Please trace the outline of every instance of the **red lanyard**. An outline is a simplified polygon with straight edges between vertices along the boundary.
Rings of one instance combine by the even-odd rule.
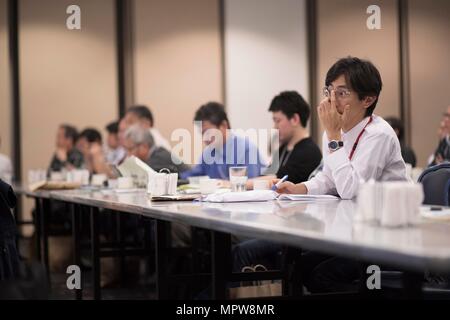
[[[366,124],[362,130],[359,134],[352,148],[351,152],[349,156],[349,160],[352,160],[352,158],[357,147],[360,139],[366,128],[372,121],[372,116],[370,116],[369,120]]]

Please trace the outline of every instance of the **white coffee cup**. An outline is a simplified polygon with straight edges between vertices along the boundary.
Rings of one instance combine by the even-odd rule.
[[[108,179],[107,178],[106,174],[95,174],[92,176],[91,183],[94,186],[103,186],[104,182]]]
[[[62,172],[56,171],[52,171],[50,174],[50,180],[53,181],[64,181],[64,176]]]
[[[147,193],[151,195],[152,196],[160,196],[168,194],[167,190],[168,182],[167,184],[168,178],[167,180],[168,175],[164,173],[156,173],[150,176],[149,179],[147,189]]]
[[[117,187],[119,189],[130,189],[134,187],[133,179],[130,177],[120,177],[118,178]]]
[[[207,176],[194,176],[192,177],[188,177],[188,181],[190,185],[199,185],[201,180],[208,179],[210,178]]]
[[[114,189],[118,188],[118,179],[108,179],[108,187],[112,189]]]
[[[203,194],[210,194],[216,192],[219,186],[220,182],[216,179],[201,179],[200,182],[200,193]]]
[[[269,188],[269,184],[267,180],[254,180],[253,183],[253,190],[268,190]]]

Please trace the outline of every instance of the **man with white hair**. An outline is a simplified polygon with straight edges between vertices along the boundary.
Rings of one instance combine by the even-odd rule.
[[[149,165],[153,170],[158,171],[164,168],[168,169],[172,172],[176,172],[180,173],[188,170],[189,167],[163,147],[159,147],[155,146],[154,138],[149,130],[143,126],[136,124],[125,130],[123,137],[123,147],[127,150],[128,156],[135,156]],[[183,247],[190,243],[190,228],[188,225],[177,223],[171,224],[172,244],[177,247],[179,246]]]
[[[190,169],[183,162],[174,156],[165,148],[156,146],[154,139],[149,130],[138,124],[135,124],[127,129],[124,134],[124,139],[123,144],[129,156],[135,156],[149,165],[153,170],[158,171],[164,168],[168,169],[172,172],[182,172]]]

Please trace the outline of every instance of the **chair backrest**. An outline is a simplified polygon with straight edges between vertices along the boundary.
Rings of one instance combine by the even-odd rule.
[[[422,183],[425,197],[424,198],[424,204],[433,205],[440,205],[449,206],[450,170],[450,163],[443,163],[438,165],[433,166],[427,169],[422,173],[418,179],[418,182]]]

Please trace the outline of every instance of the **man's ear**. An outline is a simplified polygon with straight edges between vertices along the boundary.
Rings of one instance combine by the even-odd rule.
[[[227,120],[223,120],[220,125],[219,127],[220,129],[224,128],[225,130],[228,129],[229,129],[229,124]]]
[[[147,126],[151,128],[153,127],[153,123],[148,119],[141,119],[141,122],[142,126],[147,127]]]
[[[364,108],[366,109],[373,105],[374,101],[375,102],[377,98],[377,96],[366,96],[364,99]]]
[[[289,119],[291,123],[295,125],[297,124],[301,124],[301,121],[300,117],[298,113],[294,113],[292,117]]]

